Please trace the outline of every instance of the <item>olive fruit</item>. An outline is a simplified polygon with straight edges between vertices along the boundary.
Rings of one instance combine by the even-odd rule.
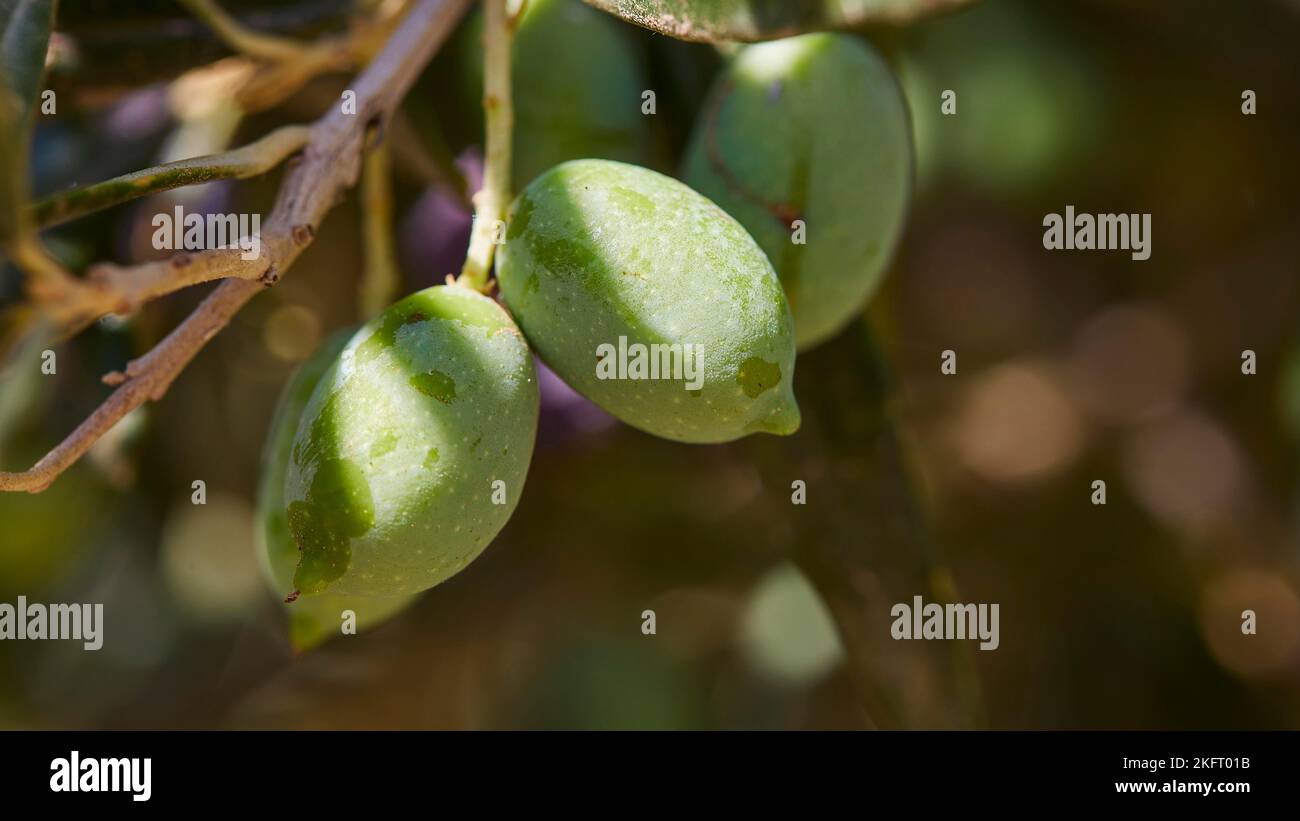
[[[811,34],[745,47],[718,79],[691,138],[683,170],[686,182],[735,216],[763,247],[779,275],[793,310],[798,347],[803,350],[829,338],[856,316],[879,283],[901,235],[912,185],[912,153],[908,112],[898,84],[887,64],[859,38],[843,34]]]
[[[509,207],[505,242],[497,251],[497,275],[504,299],[527,336],[546,363],[575,390],[630,425],[659,436],[685,442],[723,442],[759,431],[788,435],[798,428],[800,417],[792,390],[795,354],[790,310],[769,261],[742,226],[717,206],[678,181],[643,168],[606,160],[576,160],[557,166],[534,180]]]
[[[649,118],[641,113],[642,91],[650,87],[642,57],[618,21],[578,0],[529,0],[514,36],[512,50],[513,107],[515,122],[512,173],[516,191],[546,169],[566,160],[593,157],[633,162],[643,160],[649,148]],[[478,104],[482,87],[481,15],[467,27],[467,36],[475,47],[463,49],[466,73],[473,79],[474,104]]]
[[[290,533],[283,498],[284,483],[298,421],[318,382],[334,363],[355,329],[344,329],[326,339],[311,357],[300,366],[283,390],[273,416],[264,450],[258,501],[258,534],[264,574],[273,591],[281,598],[293,588],[293,576],[300,557],[299,550]],[[414,596],[362,597],[325,593],[303,598],[285,605],[289,621],[289,639],[299,650],[306,650],[339,633],[347,610],[354,614],[358,632],[376,626],[402,610],[414,600]]]
[[[505,524],[519,499],[534,444],[539,403],[537,382],[530,351],[510,317],[495,301],[467,288],[449,285],[424,289],[395,303],[356,332],[317,384],[299,420],[285,476],[284,499],[288,529],[301,555],[292,580],[297,592],[306,596],[329,593],[362,596],[396,596],[422,591],[452,576],[480,553]]]

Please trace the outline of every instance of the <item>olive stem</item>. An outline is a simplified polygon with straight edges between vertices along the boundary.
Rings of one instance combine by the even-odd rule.
[[[285,126],[251,143],[226,152],[176,161],[122,175],[105,181],[75,188],[47,197],[33,204],[30,209],[31,223],[40,228],[51,227],[143,196],[187,186],[225,179],[244,179],[264,174],[298,151],[306,144],[311,129],[304,126]]]
[[[474,195],[475,214],[469,249],[459,280],[463,285],[486,292],[496,244],[504,240],[502,222],[511,191],[510,176],[512,157],[513,112],[511,90],[511,46],[514,18],[507,11],[507,0],[485,0],[485,29],[484,33],[485,73],[483,104],[485,112],[485,163],[482,189]]]
[[[362,237],[365,260],[358,295],[359,309],[363,320],[377,314],[393,301],[400,287],[401,279],[394,242],[391,154],[387,145],[380,144],[365,157],[361,178]]]
[[[387,120],[469,6],[472,0],[420,0],[403,20],[378,56],[354,82],[356,112],[335,106],[312,126],[301,159],[287,172],[262,235],[262,254],[246,261],[237,254],[226,260],[230,280],[220,284],[187,318],[149,352],[128,364],[124,372],[107,374],[105,381],[117,389],[74,431],[29,470],[15,473],[0,472],[0,490],[38,492],[46,488],[131,410],[164,395],[174,379],[213,336],[219,332],[243,305],[283,275],[312,241],[322,220],[357,180],[371,126]],[[225,250],[208,250],[189,255],[190,265],[213,266],[212,258],[231,254]],[[146,270],[165,261],[124,270]]]

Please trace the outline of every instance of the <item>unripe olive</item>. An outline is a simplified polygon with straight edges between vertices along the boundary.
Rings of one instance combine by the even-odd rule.
[[[511,319],[496,302],[474,291],[453,285],[428,288],[399,301],[359,329],[315,387],[298,423],[285,480],[284,498],[288,529],[301,555],[292,582],[302,596],[330,593],[363,596],[392,596],[416,593],[449,578],[477,556],[502,528],[519,500],[534,443],[538,412],[537,381],[529,349]]]
[[[516,191],[547,169],[566,160],[595,157],[632,162],[643,161],[648,150],[650,119],[641,112],[643,90],[650,89],[643,58],[619,21],[576,0],[528,0],[512,41],[512,65],[514,128],[512,179]],[[482,92],[481,14],[467,29],[467,36],[475,46],[463,51],[476,105]]]
[[[796,431],[800,419],[792,388],[795,354],[790,310],[767,257],[740,224],[713,203],[676,180],[643,168],[605,160],[578,160],[559,165],[534,180],[510,206],[505,244],[497,250],[497,274],[505,301],[540,355],[570,386],[623,421],[652,434],[685,442],[723,442],[757,431],[786,434]]]
[[[283,497],[284,483],[299,419],[321,377],[328,371],[353,333],[353,329],[346,329],[331,336],[301,365],[285,387],[275,410],[263,454],[263,464],[258,499],[258,531],[264,573],[273,591],[281,598],[294,589],[293,578],[301,554],[290,533]],[[345,612],[350,611],[355,615],[357,632],[376,626],[402,610],[414,600],[415,596],[363,597],[323,593],[316,596],[303,597],[284,606],[289,620],[290,641],[300,650],[309,649],[341,631]]]
[[[684,180],[735,216],[762,246],[778,273],[791,304],[799,349],[809,348],[836,333],[858,314],[879,283],[900,237],[911,192],[912,158],[908,112],[899,87],[887,64],[858,37],[840,34],[811,34],[745,47],[719,79],[694,131],[686,158]]]

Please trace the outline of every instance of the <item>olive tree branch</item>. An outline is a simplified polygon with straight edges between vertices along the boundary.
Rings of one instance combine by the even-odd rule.
[[[515,19],[507,10],[507,0],[484,0],[485,14],[484,46],[485,70],[483,106],[485,111],[485,162],[482,189],[473,196],[475,212],[470,244],[460,278],[463,284],[481,291],[487,291],[496,242],[499,238],[499,226],[510,198],[511,188],[510,176],[512,156],[513,111],[511,89],[511,44]]]
[[[285,178],[262,237],[262,253],[255,261],[225,261],[243,275],[222,283],[185,320],[143,357],[130,361],[124,372],[107,374],[104,381],[118,388],[69,436],[26,472],[0,474],[0,490],[37,492],[44,489],[128,413],[148,401],[160,399],[177,376],[205,344],[223,328],[243,305],[289,268],[313,238],[325,215],[357,180],[370,126],[384,123],[468,7],[472,0],[420,0],[409,12],[377,57],[355,82],[356,114],[346,114],[337,106],[312,126],[301,159],[294,163]],[[194,254],[191,264],[205,266],[213,251]]]
[[[261,273],[241,268],[235,258],[244,251],[223,250],[198,258],[182,252],[164,260],[131,267],[104,262],[91,268],[86,279],[77,279],[63,269],[36,238],[32,230],[47,227],[153,193],[220,179],[241,179],[263,174],[305,145],[310,130],[300,125],[279,129],[249,145],[226,153],[177,161],[53,195],[29,207],[23,221],[29,228],[19,239],[12,253],[15,263],[29,273],[28,293],[67,335],[71,335],[106,313],[130,313],[146,302],[191,285],[226,277],[257,278]]]
[[[310,130],[304,126],[286,126],[242,147],[227,152],[176,161],[122,175],[105,181],[71,189],[45,198],[33,204],[30,209],[30,218],[33,225],[39,228],[49,227],[150,194],[222,179],[245,179],[266,173],[306,144]]]

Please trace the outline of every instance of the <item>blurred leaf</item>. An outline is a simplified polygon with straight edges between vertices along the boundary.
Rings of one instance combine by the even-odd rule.
[[[6,78],[8,87],[17,98],[20,126],[25,126],[38,93],[38,87],[43,74],[46,54],[57,0],[0,0],[0,70]],[[7,126],[12,122],[7,116],[2,122]]]
[[[811,686],[827,676],[844,658],[844,650],[832,615],[814,587],[793,563],[785,562],[772,569],[760,580],[749,601],[743,623],[742,646],[750,663],[763,674],[783,684],[791,686]]]
[[[23,224],[22,210],[26,197],[26,134],[31,112],[38,94],[56,4],[56,0],[0,0],[0,247],[7,247],[18,235]]]
[[[704,727],[699,683],[659,645],[605,634],[586,635],[553,656],[549,664],[529,681],[518,716],[512,717],[511,724],[540,730],[641,730],[696,729]]]
[[[774,39],[810,31],[845,28],[871,23],[902,23],[929,12],[958,7],[972,0],[585,0],[591,5],[609,12],[637,25],[683,40],[713,42],[734,40],[749,41]]]
[[[107,518],[112,515],[104,489],[87,470],[76,468],[63,474],[48,490],[36,494],[20,493],[0,493],[0,522],[4,522],[4,539],[0,551],[0,599],[10,600],[16,594],[37,595],[76,571],[81,561],[97,549]]]
[[[51,326],[36,319],[30,311],[17,307],[0,315],[0,465],[6,464],[6,448],[42,392],[41,375],[42,352],[54,345],[55,333]]]

